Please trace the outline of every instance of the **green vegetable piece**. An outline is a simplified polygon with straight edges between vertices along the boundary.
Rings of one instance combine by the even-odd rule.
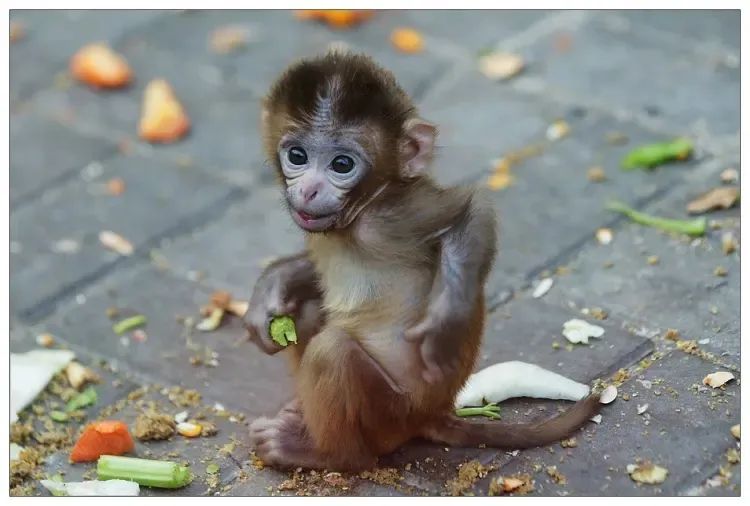
[[[147,320],[144,315],[137,315],[124,319],[118,322],[113,325],[113,330],[116,334],[121,335],[129,331],[133,330],[146,324]]]
[[[206,466],[206,473],[209,474],[216,474],[218,473],[220,469],[218,465],[214,463],[211,463]]]
[[[687,139],[677,139],[670,142],[644,145],[637,148],[628,153],[622,160],[621,164],[622,170],[631,170],[639,168],[645,168],[650,169],[657,166],[676,159],[681,160],[686,158],[692,153],[693,147],[692,143]]]
[[[174,462],[127,457],[103,455],[97,461],[97,475],[100,480],[119,479],[133,481],[143,486],[174,489],[183,487],[189,484],[193,478],[189,468]]]
[[[460,417],[483,416],[493,419],[500,419],[500,407],[495,403],[489,403],[482,407],[469,407],[459,408],[455,410],[455,414]]]
[[[297,343],[297,338],[294,320],[288,316],[279,316],[272,319],[270,326],[270,333],[272,337],[272,340],[281,346],[286,347],[289,342]]]
[[[94,387],[90,386],[85,390],[74,397],[67,403],[65,411],[68,413],[75,411],[79,409],[96,403],[98,398],[97,393]]]
[[[57,422],[63,423],[68,421],[69,417],[67,413],[60,411],[55,410],[49,412],[49,417],[53,420]]]
[[[691,236],[701,236],[705,235],[707,227],[707,219],[704,217],[688,220],[682,220],[662,218],[646,214],[638,211],[621,202],[615,201],[609,201],[606,207],[609,210],[621,213],[627,216],[633,221],[639,224],[656,228],[671,232],[681,233]]]

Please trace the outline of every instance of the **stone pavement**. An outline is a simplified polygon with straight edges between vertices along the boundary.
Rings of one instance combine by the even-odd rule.
[[[612,196],[652,213],[684,219],[686,202],[720,183],[719,172],[740,166],[740,12],[536,11],[383,12],[353,31],[336,32],[283,11],[146,12],[12,11],[11,19],[25,23],[27,36],[10,47],[11,352],[34,348],[36,335],[47,331],[103,375],[97,404],[87,417],[110,416],[131,422],[150,402],[172,414],[184,409],[172,386],[199,390],[205,416],[218,424],[218,435],[191,441],[178,436],[166,442],[138,443],[138,454],[187,460],[199,476],[189,487],[169,493],[145,489],[144,494],[263,495],[267,494],[422,495],[448,494],[449,484],[467,494],[486,495],[492,478],[531,473],[536,495],[740,495],[739,465],[729,465],[725,453],[738,445],[728,429],[740,421],[740,253],[723,254],[720,238],[728,229],[739,236],[739,208],[712,214],[717,224],[704,239],[693,241],[633,225],[603,209]],[[491,195],[501,220],[501,252],[487,290],[492,305],[479,367],[513,358],[533,362],[586,382],[616,375],[622,396],[603,411],[602,424],[589,423],[576,437],[576,448],[551,447],[511,453],[488,449],[446,449],[418,441],[381,460],[380,471],[360,476],[276,472],[252,463],[246,438],[246,424],[256,416],[274,413],[291,395],[283,357],[268,358],[244,341],[240,325],[231,319],[216,332],[187,335],[181,317],[195,317],[214,289],[227,290],[245,300],[266,258],[297,251],[302,239],[281,207],[271,172],[265,168],[257,129],[258,101],[274,77],[295,58],[320,51],[336,40],[366,52],[394,71],[428,118],[441,125],[440,154],[434,171],[442,182],[484,181],[492,160],[541,140],[552,121],[566,120],[571,134],[512,168],[514,184]],[[137,139],[136,128],[144,84],[155,76],[168,78],[195,125],[189,138],[169,146],[150,146]],[[108,40],[132,65],[137,81],[126,91],[96,93],[65,78],[68,59],[78,47],[96,40]],[[650,171],[621,172],[618,160],[636,145],[680,136],[693,138],[697,149],[691,160]],[[492,46],[523,55],[528,67],[520,76],[503,83],[491,82],[475,70],[478,52]],[[603,339],[566,349],[561,324],[574,317],[591,318],[594,306],[608,312]],[[215,55],[206,40],[216,27],[239,23],[252,30],[248,48],[228,55]],[[147,315],[147,341],[116,337],[106,312],[111,307]],[[425,51],[416,55],[397,54],[388,41],[392,28],[411,25],[425,35]],[[649,459],[670,471],[661,485],[638,485],[627,476],[626,465]],[[527,419],[564,403],[518,400],[503,404],[503,418]],[[65,471],[68,480],[91,474],[91,465],[69,465],[64,445],[46,459],[45,472]],[[111,229],[132,241],[135,255],[123,258],[100,247],[99,231]],[[738,379],[715,391],[701,386],[704,375],[719,370],[733,370]],[[476,460],[490,471],[485,477],[453,484],[461,464]],[[122,177],[128,188],[120,197],[101,193],[102,182]],[[541,300],[530,296],[537,279],[551,275],[556,283]],[[700,342],[698,351],[662,337],[672,327],[685,339]],[[597,243],[593,233],[603,225],[612,228],[615,240],[606,246]],[[601,165],[608,176],[603,184],[587,181],[587,169]],[[77,242],[77,252],[59,252],[63,238]],[[204,472],[208,461],[220,466],[217,476]],[[610,143],[612,132],[628,139],[626,144]],[[713,274],[718,265],[729,271],[724,278]]]

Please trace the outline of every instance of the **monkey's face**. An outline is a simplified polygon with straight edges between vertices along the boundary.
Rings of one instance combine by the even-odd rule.
[[[279,162],[286,185],[286,198],[290,208],[291,215],[296,224],[308,232],[322,232],[335,227],[342,219],[348,195],[367,173],[371,162],[365,149],[350,136],[334,135],[318,132],[314,133],[298,134],[288,133],[281,139],[278,149]]]

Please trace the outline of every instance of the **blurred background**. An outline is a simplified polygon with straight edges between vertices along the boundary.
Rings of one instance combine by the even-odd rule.
[[[259,101],[272,81],[294,60],[336,47],[366,52],[395,74],[426,118],[441,128],[434,174],[441,183],[475,183],[486,187],[501,220],[501,254],[487,287],[492,309],[480,366],[514,357],[548,366],[583,382],[627,368],[656,353],[671,377],[684,397],[669,400],[648,429],[642,416],[623,409],[621,425],[595,428],[585,457],[570,458],[567,494],[739,493],[738,475],[708,487],[733,441],[727,427],[739,421],[739,387],[728,388],[719,411],[709,405],[708,394],[694,398],[687,390],[720,365],[739,368],[739,209],[734,203],[711,210],[709,230],[702,237],[689,238],[633,225],[604,207],[613,198],[655,215],[684,220],[693,219],[685,206],[712,188],[738,185],[740,169],[740,11],[461,11],[294,12],[290,11],[15,11],[10,12],[10,255],[11,352],[39,347],[39,335],[53,335],[56,345],[75,349],[83,362],[117,364],[105,370],[104,397],[113,402],[128,393],[122,388],[156,382],[199,389],[205,398],[243,413],[249,420],[282,405],[283,364],[241,344],[241,324],[227,316],[219,328],[184,346],[182,317],[201,318],[200,311],[215,290],[224,290],[245,301],[267,260],[302,248],[302,237],[284,211],[273,174],[265,162],[258,131]],[[602,309],[607,327],[606,345],[559,351],[560,325],[571,317],[591,314],[591,308]],[[691,140],[690,155],[651,170],[622,170],[622,159],[636,147],[680,138]],[[637,489],[622,468],[644,455],[669,465],[673,478],[658,489]],[[243,485],[237,480],[248,458],[245,452],[212,490],[233,484],[228,493],[256,495],[281,475],[259,475]],[[659,336],[675,327],[721,361],[713,362],[689,356]],[[145,335],[112,333],[112,307],[124,314],[146,314]],[[430,493],[445,492],[440,476],[426,474],[414,487]],[[366,494],[391,493],[387,485],[367,483],[353,489]],[[544,277],[555,281],[550,293],[532,297],[531,292]],[[558,494],[552,477],[541,474],[542,494]],[[57,447],[46,465],[58,469],[68,465]],[[629,444],[608,449],[596,430]],[[659,433],[690,424],[668,444]],[[439,451],[446,474],[460,460]],[[600,459],[615,454],[617,473]],[[18,489],[39,494],[25,477]],[[504,454],[482,450],[487,461]],[[203,459],[198,447],[186,459]],[[721,427],[711,436],[703,424]]]

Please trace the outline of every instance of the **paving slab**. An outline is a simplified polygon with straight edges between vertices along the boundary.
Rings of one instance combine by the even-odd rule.
[[[229,417],[209,406],[198,405],[189,407],[171,400],[169,386],[159,389],[149,388],[135,399],[133,394],[122,403],[106,404],[118,409],[105,410],[106,418],[115,418],[127,424],[133,436],[137,416],[153,411],[172,416],[186,410],[190,419],[212,424],[218,432],[211,436],[188,438],[176,434],[166,440],[154,441],[141,441],[134,437],[135,451],[125,456],[135,456],[141,458],[174,461],[190,467],[195,479],[187,486],[176,490],[141,487],[141,496],[202,496],[226,493],[225,487],[230,488],[238,480],[241,468],[239,459],[246,460],[249,455],[245,423],[241,421],[230,421]],[[64,473],[65,481],[76,481],[96,478],[96,463],[70,464],[66,452],[58,452],[47,459],[45,469],[49,474]],[[219,471],[214,476],[205,470],[211,463],[219,466]]]
[[[632,25],[643,25],[676,37],[683,38],[689,36],[706,46],[719,48],[723,46],[739,51],[740,47],[740,11],[736,9],[716,10],[695,9],[685,10],[661,10],[636,10],[614,11],[609,14],[628,20]]]
[[[737,134],[739,127],[739,66],[728,66],[722,58],[712,59],[691,55],[680,45],[667,44],[648,31],[640,29],[639,24],[612,24],[606,22],[606,17],[593,17],[572,35],[569,48],[561,52],[555,43],[557,32],[542,37],[520,51],[530,63],[527,75],[544,80],[550,90],[564,90],[582,99],[591,98],[634,111],[657,116],[685,133],[706,129],[715,134]],[[715,96],[715,100],[705,101],[705,96]]]
[[[564,449],[559,445],[524,451],[477,486],[480,490],[488,486],[490,478],[526,473],[532,474],[536,480],[534,495],[597,495],[616,496],[683,495],[691,484],[700,483],[718,473],[718,467],[726,464],[725,453],[737,443],[729,432],[730,427],[739,421],[739,386],[730,384],[723,391],[701,387],[703,376],[716,370],[714,365],[676,350],[632,378],[619,388],[620,398],[602,410],[602,424],[589,423],[576,437],[577,447]],[[626,471],[627,465],[636,463],[638,458],[667,468],[670,474],[662,485],[640,485],[632,481]],[[546,472],[546,468],[554,465],[566,479],[567,484],[556,483]],[[721,495],[733,495],[739,492],[726,489],[713,491]],[[637,415],[638,405],[649,407],[642,415]],[[733,472],[739,472],[739,468],[730,466]],[[623,395],[629,396],[629,401],[624,400]]]
[[[520,95],[502,85],[495,84],[479,76],[469,76],[423,105],[423,115],[441,126],[441,141],[443,151],[467,154],[465,165],[452,167],[468,180],[485,181],[494,160],[542,143],[541,155],[528,157],[510,168],[514,180],[512,186],[489,194],[498,215],[500,235],[499,255],[489,283],[494,294],[524,283],[526,278],[548,268],[554,269],[565,251],[576,248],[583,239],[591,236],[597,228],[613,218],[604,209],[605,201],[613,197],[631,204],[649,200],[684,178],[695,164],[665,167],[652,173],[637,171],[625,173],[619,169],[621,158],[634,147],[644,143],[663,140],[629,122],[621,122],[585,108],[573,108]],[[546,143],[546,130],[558,119],[564,120],[570,128],[569,135],[556,142]],[[606,173],[607,181],[595,184],[587,179],[587,170],[599,165]],[[607,141],[607,134],[623,135],[627,144],[614,145]],[[446,163],[437,169],[448,173],[449,169]]]
[[[24,28],[24,37],[12,44],[10,48],[11,68],[11,96],[13,100],[28,99],[36,92],[52,85],[57,74],[66,70],[70,57],[80,48],[89,43],[103,42],[114,44],[125,34],[136,27],[150,23],[164,15],[166,11],[148,10],[26,10],[14,9],[10,13],[10,20],[21,24]]]
[[[166,79],[183,105],[188,115],[201,104],[221,96],[226,90],[225,76],[221,68],[211,63],[180,59],[171,53],[152,50],[142,41],[134,38],[115,45],[115,49],[128,61],[134,76],[132,84],[125,88],[114,90],[96,90],[68,78],[61,78],[56,85],[38,92],[31,103],[31,107],[43,114],[62,119],[77,129],[93,132],[116,141],[125,140],[136,144],[138,137],[138,127],[143,98],[143,92],[148,83],[155,79]]]
[[[57,121],[24,112],[13,115],[10,124],[10,142],[13,147],[10,159],[10,204],[12,208],[80,171],[92,160],[106,158],[116,153],[116,146],[110,143],[77,134]],[[44,149],[40,149],[40,142],[44,142]]]
[[[75,178],[48,190],[37,204],[25,206],[12,214],[10,226],[11,237],[16,253],[11,255],[11,289],[13,293],[12,310],[25,318],[37,318],[36,311],[43,313],[50,308],[42,306],[54,303],[57,297],[95,277],[122,259],[119,255],[102,247],[97,236],[102,230],[111,230],[128,239],[139,253],[149,242],[187,226],[202,213],[216,212],[228,205],[240,190],[204,175],[191,168],[182,168],[148,158],[121,156],[109,160],[93,161],[82,171],[82,177]],[[112,177],[122,177],[127,189],[120,197],[103,194],[101,186]],[[57,253],[55,244],[62,239],[75,240],[79,250],[74,253]]]
[[[709,214],[708,219],[723,223],[723,229],[709,230],[706,238],[696,240],[622,221],[613,231],[614,240],[608,246],[600,245],[592,235],[580,253],[568,265],[571,272],[556,279],[554,286],[546,297],[564,304],[571,300],[580,307],[600,307],[637,326],[642,325],[651,332],[663,332],[668,328],[678,329],[685,339],[708,340],[703,346],[707,349],[724,355],[728,361],[738,366],[740,359],[740,272],[739,253],[723,254],[720,237],[725,233],[732,233],[739,240],[739,208]],[[717,169],[701,179],[672,192],[644,208],[645,212],[660,216],[682,219],[690,218],[684,210],[688,202],[705,191],[721,185],[718,174],[726,165],[717,165]],[[715,271],[718,266],[727,270],[726,276],[716,276]],[[659,262],[651,266],[648,259],[654,255]]]
[[[85,303],[72,302],[62,307],[44,326],[48,331],[64,337],[74,344],[127,364],[128,368],[156,381],[197,389],[208,399],[212,399],[253,417],[265,414],[275,414],[292,396],[289,389],[289,376],[284,358],[280,356],[268,357],[246,340],[246,333],[238,319],[230,319],[216,331],[188,333],[181,319],[187,317],[200,321],[199,308],[208,303],[212,291],[191,282],[179,279],[150,265],[146,264],[122,270],[88,291],[84,291]],[[123,317],[134,313],[145,315],[148,320],[145,330],[148,339],[141,342],[128,335],[119,337],[112,330],[113,322],[105,315],[110,307],[120,308]]]

